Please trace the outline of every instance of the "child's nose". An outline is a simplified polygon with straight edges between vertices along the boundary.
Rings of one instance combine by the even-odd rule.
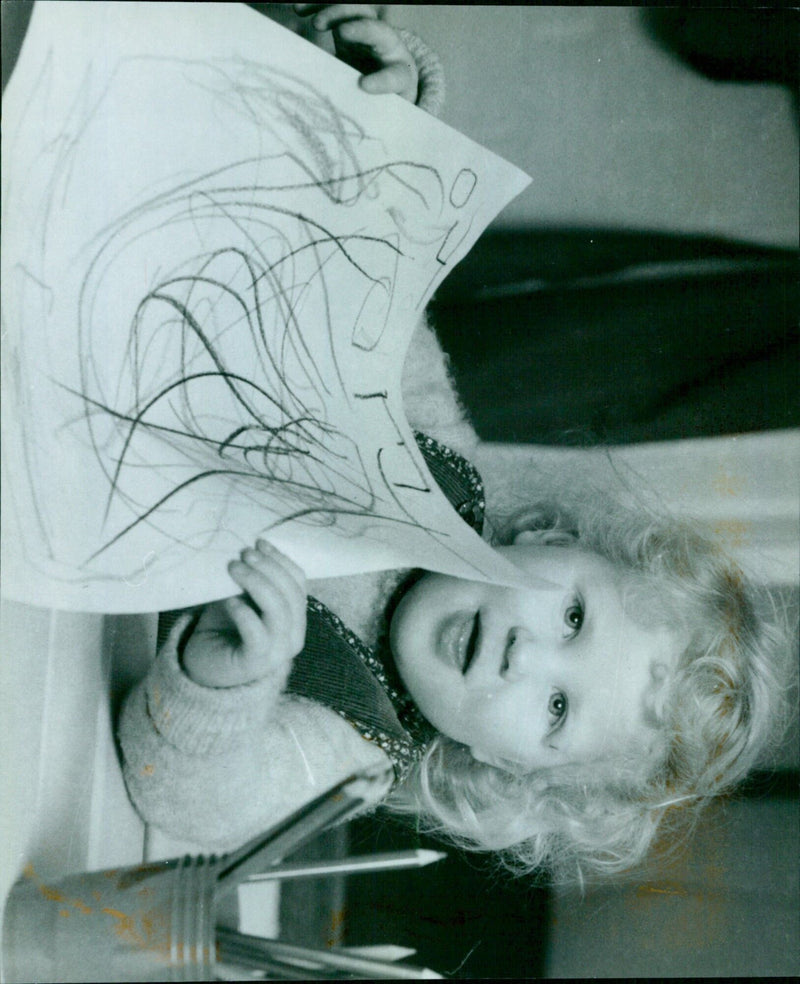
[[[524,627],[516,627],[508,632],[504,656],[501,667],[501,677],[508,682],[524,679],[530,676],[545,656],[546,641],[538,637],[530,630]]]

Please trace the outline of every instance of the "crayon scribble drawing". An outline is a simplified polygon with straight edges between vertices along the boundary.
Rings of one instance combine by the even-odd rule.
[[[395,99],[389,104],[399,119],[387,127],[341,65],[249,11],[218,4],[200,5],[187,20],[185,4],[38,4],[4,106],[3,249],[4,413],[4,591],[35,604],[115,611],[162,609],[226,594],[225,560],[263,533],[296,558],[311,576],[419,564],[470,576],[509,576],[504,564],[457,519],[428,474],[403,414],[399,374],[412,329],[431,292],[496,211],[526,183],[519,172]],[[402,137],[403,126],[433,130],[436,153]]]

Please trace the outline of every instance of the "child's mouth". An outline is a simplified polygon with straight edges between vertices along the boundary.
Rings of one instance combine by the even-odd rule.
[[[477,644],[480,627],[480,614],[476,612],[472,614],[464,613],[457,613],[447,618],[440,632],[439,645],[446,657],[462,674],[466,673],[474,658],[477,650]]]
[[[480,613],[478,610],[473,619],[470,633],[466,643],[462,668],[462,675],[466,673],[474,658],[477,648],[477,642],[480,629]]]

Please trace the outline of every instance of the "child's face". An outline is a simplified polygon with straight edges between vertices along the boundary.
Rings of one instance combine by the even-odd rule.
[[[401,677],[420,710],[440,732],[470,747],[475,758],[515,771],[585,763],[641,747],[643,754],[656,733],[648,722],[654,698],[681,652],[677,633],[648,623],[646,612],[626,610],[626,595],[621,570],[605,558],[574,546],[519,543],[499,551],[524,570],[563,586],[558,589],[516,589],[428,573],[401,600],[391,623],[391,645]]]

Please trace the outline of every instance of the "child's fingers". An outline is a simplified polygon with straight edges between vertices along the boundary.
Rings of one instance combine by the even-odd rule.
[[[251,607],[243,597],[236,596],[224,600],[223,605],[228,615],[233,622],[240,637],[242,646],[246,652],[252,653],[266,650],[265,630],[260,615]]]
[[[299,611],[305,608],[305,593],[297,583],[290,578],[276,565],[266,565],[258,559],[256,551],[250,549],[243,551],[241,560],[232,562],[229,566],[229,570],[235,581],[250,597],[257,608],[261,610],[265,621],[277,626],[291,618],[296,618]]]
[[[289,558],[266,541],[259,539],[256,545],[256,550],[248,554],[249,561],[262,570],[284,596],[293,618],[304,618],[307,598],[307,583],[303,570]]]
[[[265,584],[262,576],[239,562],[233,562],[230,566],[231,574],[243,588],[247,597],[226,603],[229,615],[233,619],[240,636],[240,655],[248,662],[265,663],[279,663],[292,658],[302,649],[305,635],[305,620],[298,623],[282,595]]]
[[[291,656],[295,655],[302,647],[305,635],[306,611],[306,597],[305,584],[300,584],[278,564],[265,558],[256,550],[249,548],[242,552],[241,560],[232,562],[229,566],[229,572],[235,581],[250,598],[260,613],[260,621],[270,634],[273,643],[292,649]]]
[[[264,540],[259,539],[255,548],[248,547],[241,551],[239,561],[263,575],[287,596],[305,598],[307,588],[305,575],[302,569],[279,550]]]
[[[276,547],[260,537],[256,542],[256,550],[267,560],[275,563],[305,591],[306,585],[306,581],[305,572],[285,554]]]

